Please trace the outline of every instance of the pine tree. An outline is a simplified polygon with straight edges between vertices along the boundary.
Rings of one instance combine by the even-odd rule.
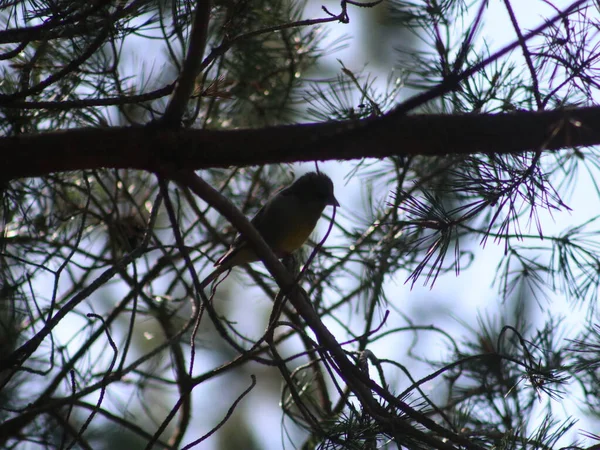
[[[0,3],[0,128],[2,224],[0,239],[0,441],[2,448],[255,448],[356,449],[399,448],[443,450],[597,448],[600,410],[600,327],[595,323],[600,277],[600,234],[596,209],[600,110],[597,106],[598,5],[590,0],[533,2],[540,26],[524,29],[514,1],[497,2],[509,19],[511,43],[501,48],[486,40],[492,2],[412,0],[342,1],[309,18],[303,0],[119,1],[13,0]],[[344,181],[363,196],[365,215],[354,197],[339,209],[327,209],[313,240],[295,255],[278,260],[247,220],[296,172],[325,169],[337,172],[336,189],[342,192]],[[370,11],[385,17],[385,26],[404,37],[387,80],[340,60],[336,77],[321,77],[324,61],[346,43],[329,37],[353,30],[346,25]],[[420,298],[421,313],[409,312],[410,288],[439,295],[442,282],[462,279],[478,266],[490,274],[502,313],[481,316],[475,324],[456,316],[439,322],[435,302]],[[263,261],[232,270],[204,289],[201,281],[238,232],[251,242]],[[587,182],[590,208],[581,224],[570,221],[573,192],[580,193]],[[481,265],[492,248],[503,249],[495,266]],[[571,309],[562,315],[552,311],[556,298],[564,298]],[[275,404],[279,430],[272,427]]]

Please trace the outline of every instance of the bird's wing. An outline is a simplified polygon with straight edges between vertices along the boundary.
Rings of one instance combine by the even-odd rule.
[[[219,266],[223,265],[232,260],[235,255],[242,249],[246,247],[247,245],[246,239],[239,232],[236,236],[229,249],[215,264],[215,266]],[[251,220],[251,224],[256,228],[259,233],[261,233],[263,226],[262,226],[265,213],[269,206],[270,202],[263,205]]]
[[[264,238],[264,230],[266,223],[264,220],[268,210],[271,209],[273,204],[276,199],[280,200],[288,195],[288,188],[285,188],[276,193],[276,194],[259,209],[250,222]],[[231,246],[231,250],[246,244],[246,240],[242,235],[238,233]]]
[[[290,195],[290,189],[288,187],[279,191],[264,204],[253,217],[250,222],[264,238],[268,241],[269,237],[265,235],[265,230],[269,225],[264,218],[270,214],[278,215],[277,211],[281,205],[281,200],[283,200]],[[215,266],[220,266],[232,261],[235,256],[248,245],[245,238],[240,234],[238,234],[232,243],[229,250],[216,262]],[[273,217],[268,220],[276,220],[276,217]],[[278,228],[276,231],[281,231]]]

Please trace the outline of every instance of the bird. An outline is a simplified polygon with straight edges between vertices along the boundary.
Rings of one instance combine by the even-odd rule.
[[[326,206],[340,207],[339,203],[335,197],[333,181],[325,174],[320,172],[310,172],[303,175],[292,184],[281,190],[268,200],[250,221],[278,258],[282,258],[290,255],[304,244],[314,229]],[[260,260],[252,247],[243,236],[238,235],[234,240],[229,249],[215,264],[215,268],[201,283],[202,288],[206,287],[222,273],[236,266]]]

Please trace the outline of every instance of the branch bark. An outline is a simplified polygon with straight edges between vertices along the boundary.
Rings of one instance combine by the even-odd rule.
[[[209,168],[323,160],[348,160],[368,157],[377,158],[414,155],[435,156],[450,154],[505,153],[559,149],[600,144],[600,106],[537,112],[518,112],[502,114],[460,115],[402,115],[393,112],[385,116],[362,121],[317,123],[238,130],[170,130],[157,124],[144,127],[92,129],[79,129],[25,136],[0,138],[0,150],[4,163],[0,169],[0,182],[19,178],[44,176],[56,172],[105,168],[131,168],[161,173],[182,168],[196,170]]]

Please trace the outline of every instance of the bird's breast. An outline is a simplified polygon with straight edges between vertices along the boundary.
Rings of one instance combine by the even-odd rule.
[[[286,231],[281,234],[279,241],[275,245],[276,249],[283,253],[291,253],[299,249],[307,241],[314,229],[323,209],[321,208],[313,210],[301,207],[300,211],[303,211],[299,214],[293,214],[294,218],[290,217],[287,219],[293,219],[289,222],[282,226]]]

